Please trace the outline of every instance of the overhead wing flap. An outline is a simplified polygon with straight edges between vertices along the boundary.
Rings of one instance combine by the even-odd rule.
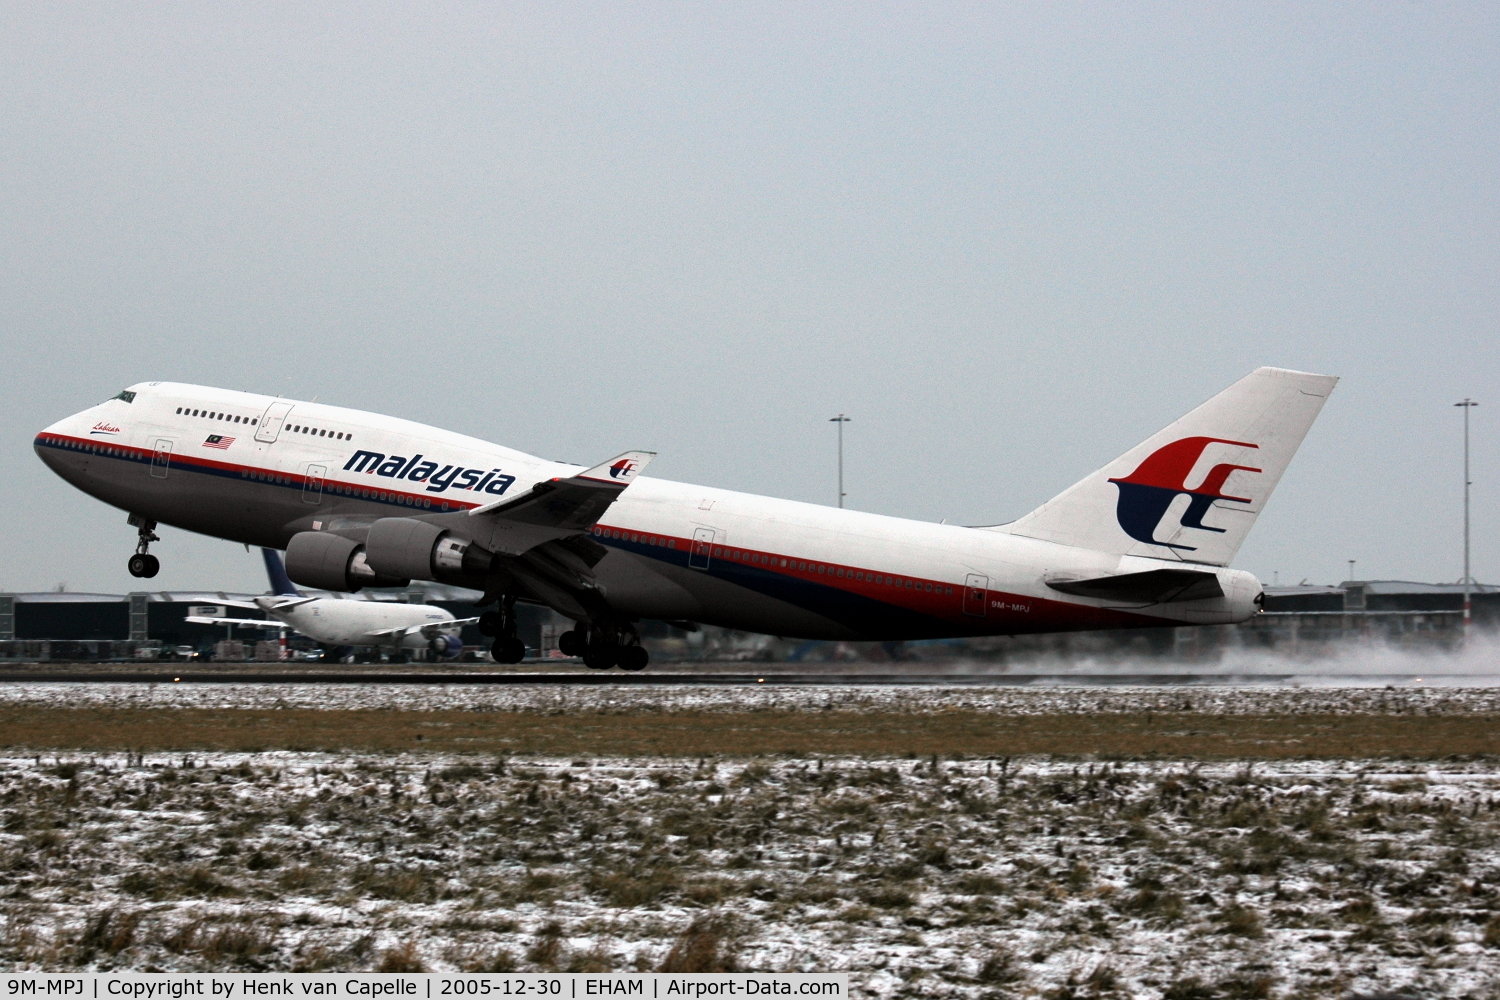
[[[423,634],[430,637],[436,634],[478,622],[478,616],[473,618],[449,620],[431,623],[420,627]]]
[[[184,621],[195,624],[212,624],[252,626],[277,629],[287,627],[279,621],[271,621],[260,619],[238,619],[201,616],[186,616]]]
[[[268,606],[268,610],[283,611],[324,599],[316,596],[295,598]]]
[[[651,452],[631,451],[571,477],[554,479],[536,484],[523,495],[470,510],[468,516],[487,520],[491,528],[488,539],[480,539],[502,554],[518,555],[546,541],[586,532],[601,519],[604,513],[655,455]]]
[[[1062,593],[1091,598],[1136,603],[1172,603],[1221,597],[1224,593],[1216,574],[1203,571],[1167,568],[1144,572],[1070,581],[1047,581],[1047,586]]]

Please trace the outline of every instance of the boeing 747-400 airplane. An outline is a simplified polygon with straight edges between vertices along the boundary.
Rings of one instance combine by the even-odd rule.
[[[329,405],[179,383],[145,382],[46,428],[34,441],[39,456],[68,483],[126,512],[139,537],[131,574],[154,577],[159,565],[149,551],[158,523],[285,552],[288,575],[305,586],[336,591],[431,580],[482,590],[480,629],[496,637],[495,658],[516,663],[514,602],[545,604],[578,623],[558,644],[594,668],[646,666],[635,623],[643,619],[696,622],[807,639],[882,640],[1233,623],[1257,613],[1262,587],[1250,573],[1226,568],[1337,381],[1326,376],[1262,367],[1026,516],[1007,524],[975,528],[915,521],[641,477],[653,453],[633,450],[588,469],[540,459],[499,445],[403,419]]]

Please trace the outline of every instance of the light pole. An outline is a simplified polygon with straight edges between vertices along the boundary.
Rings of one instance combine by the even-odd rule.
[[[1463,408],[1464,455],[1464,498],[1463,502],[1464,536],[1463,575],[1461,582],[1463,587],[1463,619],[1464,639],[1468,639],[1471,622],[1471,594],[1473,582],[1470,565],[1470,488],[1472,484],[1470,478],[1469,418],[1471,408],[1479,404],[1467,397],[1463,401],[1453,405]]]
[[[834,418],[829,418],[830,422],[838,423],[838,507],[843,508],[845,495],[843,481],[843,425],[851,420],[842,413]]]

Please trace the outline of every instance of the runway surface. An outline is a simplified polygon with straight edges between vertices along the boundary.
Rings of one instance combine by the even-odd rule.
[[[900,673],[799,673],[647,672],[634,674],[611,671],[590,672],[502,672],[372,671],[218,671],[197,669],[188,671],[35,670],[31,671],[0,671],[0,683],[122,683],[426,685],[735,686],[771,685],[792,686],[945,686],[1181,686],[1378,685],[1495,686],[1500,678],[1486,675],[1386,673],[1355,674],[1097,673],[1086,674]]]

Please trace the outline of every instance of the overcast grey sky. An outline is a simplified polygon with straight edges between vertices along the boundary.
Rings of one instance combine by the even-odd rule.
[[[1342,580],[1352,557],[1358,577],[1454,580],[1460,575],[1460,397],[1475,396],[1475,574],[1500,581],[1500,285],[1500,8],[1493,3],[1299,4],[105,4],[0,3],[0,348],[9,393],[0,420],[4,465],[0,589],[131,590],[125,517],[54,478],[31,451],[35,431],[138,380],[184,380],[310,398],[421,419],[549,457],[591,463],[632,447],[659,451],[652,475],[823,503],[834,501],[834,413],[846,410],[849,505],[919,519],[991,524],[1021,515],[1260,364],[1342,375],[1343,380],[1236,562],[1269,582]],[[158,588],[263,589],[259,560],[237,546],[166,529]]]

